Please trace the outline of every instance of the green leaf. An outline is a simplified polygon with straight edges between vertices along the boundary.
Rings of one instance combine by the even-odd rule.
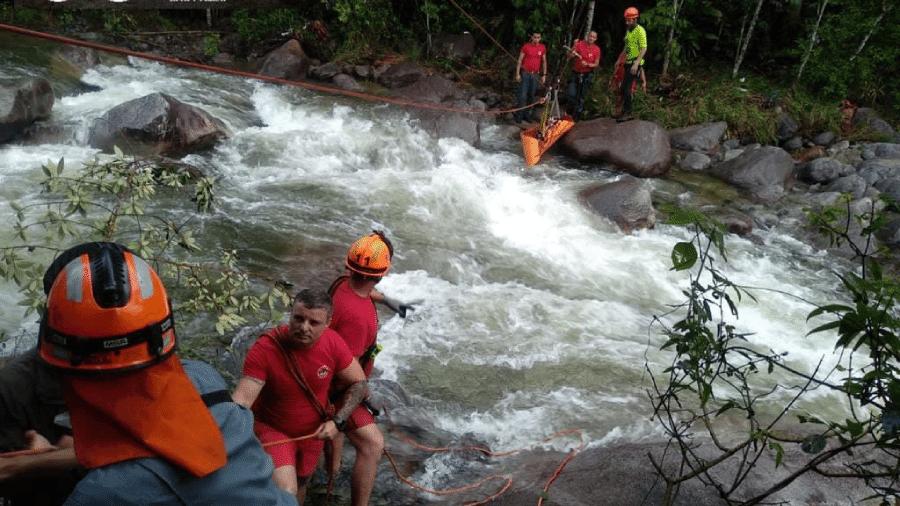
[[[694,266],[698,258],[698,253],[692,242],[678,242],[673,248],[671,255],[673,266],[673,270],[680,271],[689,269]]]
[[[777,468],[782,464],[784,456],[784,450],[781,444],[773,441],[769,441],[769,448],[776,452],[775,461],[775,467]]]
[[[827,442],[826,438],[821,435],[812,435],[805,438],[801,443],[801,447],[802,451],[808,454],[817,454],[821,452],[825,449]]]

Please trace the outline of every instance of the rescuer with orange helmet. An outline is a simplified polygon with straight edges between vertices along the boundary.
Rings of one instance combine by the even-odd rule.
[[[414,308],[409,304],[401,303],[382,294],[375,287],[391,268],[394,254],[393,245],[383,231],[376,231],[357,240],[349,247],[344,264],[350,274],[339,277],[329,290],[333,297],[334,313],[332,317],[330,327],[343,337],[353,355],[359,360],[368,378],[373,368],[373,359],[381,348],[377,343],[378,317],[375,302],[383,303],[403,317]],[[347,435],[356,450],[356,456],[351,483],[351,506],[365,506],[370,497],[384,445],[383,437],[376,425],[372,413],[365,406],[359,406],[347,422]],[[333,473],[339,469],[343,438],[333,438],[331,452],[326,451],[326,457]]]
[[[231,402],[224,380],[207,363],[180,360],[175,353],[176,337],[168,295],[158,275],[145,260],[118,243],[98,242],[83,244],[63,253],[52,263],[43,279],[48,302],[41,323],[38,350],[39,358],[60,372],[78,464],[89,471],[64,504],[71,506],[98,504],[252,504],[297,505],[295,497],[277,489],[271,481],[272,465],[256,438],[245,428],[252,423],[252,413]]]
[[[633,83],[640,78],[645,55],[647,50],[647,40],[645,28],[637,24],[640,12],[634,7],[629,7],[623,12],[626,25],[626,33],[624,37],[624,47],[620,57],[625,59],[625,74],[621,84],[621,88],[624,99],[624,112],[617,117],[617,121],[626,121],[632,119]]]

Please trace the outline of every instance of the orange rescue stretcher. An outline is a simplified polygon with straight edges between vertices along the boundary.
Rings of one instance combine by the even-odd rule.
[[[543,154],[558,140],[574,126],[574,120],[570,115],[560,116],[556,89],[548,91],[548,101],[542,116],[542,120],[540,124],[522,131],[520,135],[527,168],[535,165]],[[552,92],[553,99],[549,100]]]

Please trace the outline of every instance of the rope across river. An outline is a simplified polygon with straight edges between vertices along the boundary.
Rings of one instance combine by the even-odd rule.
[[[397,105],[424,108],[452,112],[473,114],[496,115],[510,113],[529,108],[541,104],[541,100],[525,106],[507,109],[480,110],[463,108],[433,103],[420,102],[401,98],[389,97],[331,87],[308,82],[294,81],[214,66],[186,61],[173,58],[138,52],[118,47],[84,41],[27,29],[5,24],[0,24],[0,30],[27,36],[45,39],[61,43],[75,45],[100,51],[136,57],[160,62],[176,66],[192,68],[279,84],[301,87],[306,89],[325,93],[338,94],[368,100],[379,101]]]
[[[377,95],[340,89],[307,82],[293,81],[160,56],[97,43],[93,43],[4,24],[0,24],[0,29],[11,33],[118,54],[156,61],[171,65],[192,68],[279,84],[302,87],[309,90],[389,103],[397,105],[425,108],[450,112],[492,115],[504,114],[530,108],[545,102],[544,97],[532,104],[511,109],[493,110],[476,110]],[[444,496],[474,490],[491,481],[504,481],[503,487],[480,501],[467,503],[466,506],[477,506],[493,501],[512,488],[514,480],[510,475],[495,475],[489,476],[473,484],[448,490],[433,490],[420,486],[402,474],[392,454],[385,448],[386,454],[398,478],[409,486],[431,494]],[[537,503],[541,506],[547,491],[566,465],[586,444],[580,431],[576,429],[569,429],[557,433],[543,441],[544,442],[567,435],[577,434],[581,439],[580,445],[569,453],[547,482]],[[450,447],[426,447],[404,436],[399,436],[405,442],[423,450],[434,452],[443,452],[467,450],[478,451],[493,457],[509,456],[521,452],[527,448],[500,453],[495,453],[483,448],[475,447],[456,448]],[[315,434],[309,434],[304,436],[265,443],[265,447],[312,438]],[[0,457],[11,457],[28,454],[41,453],[47,450],[27,450],[0,455]]]

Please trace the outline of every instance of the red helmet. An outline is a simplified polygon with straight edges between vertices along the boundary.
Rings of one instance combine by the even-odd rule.
[[[639,12],[637,8],[633,7],[629,7],[625,10],[624,14],[624,18],[627,19],[637,19],[639,16]]]
[[[170,304],[161,280],[147,262],[119,244],[103,242],[86,244],[70,249],[55,260],[44,277],[44,286],[48,296],[39,339],[39,356],[43,361],[58,368],[87,372],[115,372],[141,368],[163,360],[174,352],[176,343]]]
[[[380,277],[385,275],[391,266],[392,254],[392,246],[382,232],[374,231],[374,233],[359,239],[349,249],[345,263],[346,267],[352,271],[368,276]]]

